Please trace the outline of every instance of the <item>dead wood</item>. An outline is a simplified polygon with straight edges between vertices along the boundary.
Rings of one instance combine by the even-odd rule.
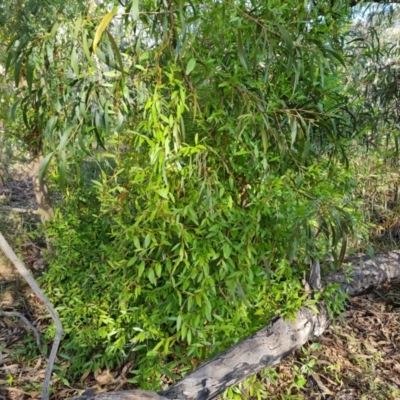
[[[52,371],[54,363],[63,332],[62,324],[56,312],[49,299],[46,297],[33,277],[22,262],[11,248],[0,231],[0,247],[6,256],[15,267],[29,285],[38,298],[43,302],[50,314],[56,326],[56,334],[48,361],[42,392],[41,400],[49,400],[49,390]]]
[[[286,321],[280,317],[275,317],[266,327],[210,360],[204,363],[191,373],[166,390],[158,393],[148,391],[132,390],[104,393],[95,396],[93,391],[89,390],[75,400],[206,400],[214,398],[226,389],[244,380],[267,366],[275,365],[288,356],[305,343],[314,335],[318,336],[323,333],[329,322],[325,308],[321,306],[319,315],[307,308],[303,307],[298,312],[295,321]],[[338,272],[329,274],[324,279],[325,284],[339,283],[342,289],[352,296],[356,296],[385,283],[396,283],[400,281],[400,251],[395,251],[379,255],[374,259],[361,255],[348,260],[347,267]],[[314,288],[319,286],[318,277],[319,263],[312,266],[311,283]]]
[[[391,251],[391,252],[377,255],[374,259],[362,254],[346,259],[346,264],[342,270],[338,272],[329,274],[324,280],[326,284],[339,283],[343,291],[347,292],[351,296],[357,296],[386,283],[395,284],[400,283],[400,251]],[[347,273],[345,272],[347,268]]]

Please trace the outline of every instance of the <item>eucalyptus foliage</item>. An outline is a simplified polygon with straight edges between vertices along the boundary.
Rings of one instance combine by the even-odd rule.
[[[33,132],[38,151],[46,153],[42,174],[53,161],[58,168],[57,176],[65,189],[65,200],[47,231],[57,252],[43,278],[66,326],[65,356],[71,358],[70,372],[78,373],[116,364],[135,358],[134,381],[143,385],[158,384],[160,375],[170,373],[179,364],[181,373],[264,325],[277,313],[291,318],[302,304],[314,307],[321,294],[311,299],[302,282],[311,261],[331,255],[336,267],[344,257],[348,237],[360,224],[352,197],[353,183],[348,165],[348,145],[358,136],[357,122],[343,82],[347,65],[344,55],[348,8],[345,2],[315,6],[309,2],[287,1],[174,1],[133,0],[125,4],[105,2],[87,7],[87,14],[69,18],[63,13],[56,14],[54,24],[45,32],[31,33],[24,43],[19,36],[10,44],[7,66],[20,93],[11,113],[21,113],[28,134]],[[88,164],[97,166],[89,184]],[[72,177],[73,168],[78,169],[78,179]]]

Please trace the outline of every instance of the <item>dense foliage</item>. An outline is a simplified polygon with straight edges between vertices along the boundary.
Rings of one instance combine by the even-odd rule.
[[[64,188],[64,201],[46,232],[56,251],[42,280],[59,311],[67,333],[63,343],[64,356],[70,359],[69,371],[76,374],[106,366],[113,367],[128,359],[136,359],[133,381],[156,388],[161,374],[169,374],[179,364],[181,373],[266,324],[276,313],[290,318],[301,305],[313,306],[323,295],[334,312],[343,304],[335,290],[310,298],[301,281],[315,259],[333,259],[324,268],[337,268],[344,256],[350,234],[356,242],[364,233],[354,194],[355,187],[349,157],[367,128],[365,120],[358,124],[360,97],[347,85],[349,9],[345,1],[318,5],[299,1],[165,2],[131,0],[125,5],[102,3],[97,6],[90,4],[71,15],[74,4],[55,15],[47,12],[45,21],[32,31],[21,29],[10,43],[6,65],[19,90],[11,113],[23,119],[22,140],[34,154],[46,153],[41,173],[54,163],[57,168],[53,175]]]

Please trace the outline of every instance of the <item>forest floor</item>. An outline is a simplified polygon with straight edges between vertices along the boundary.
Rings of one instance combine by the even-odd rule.
[[[352,299],[346,310],[324,333],[275,367],[259,374],[257,383],[262,386],[268,399],[299,399],[378,400],[400,399],[400,287],[387,287]],[[6,259],[0,253],[0,399],[39,399],[47,360],[38,350],[32,333],[17,314],[13,315],[8,313],[20,313],[44,336],[51,320],[40,302]],[[28,171],[18,168],[1,175],[0,186],[0,230],[34,275],[39,274],[44,265],[42,255],[44,244],[29,233],[34,232],[38,219],[36,215],[11,211],[3,207],[34,209],[34,196]],[[84,388],[91,387],[97,392],[101,392],[132,388],[129,382],[129,371],[135,367],[130,363],[114,371],[100,371],[94,375],[88,374],[70,383],[56,370],[53,375],[54,399],[70,398],[81,393]],[[252,398],[243,384],[238,390],[238,398],[248,399]],[[58,366],[67,367],[68,361],[61,358],[57,360]],[[45,354],[50,350],[44,346]]]

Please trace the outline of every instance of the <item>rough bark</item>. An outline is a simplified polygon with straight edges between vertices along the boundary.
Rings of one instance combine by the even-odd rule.
[[[364,293],[376,287],[386,283],[395,284],[400,283],[400,251],[393,251],[388,253],[378,255],[373,259],[365,255],[359,255],[346,259],[346,264],[345,269],[349,269],[348,274],[342,270],[336,273],[331,273],[324,279],[326,284],[339,283],[343,291],[348,292],[350,296],[356,296]]]
[[[386,4],[396,4],[400,3],[400,0],[369,0],[363,2],[365,3],[369,3]],[[349,3],[350,6],[353,7],[362,2],[360,1],[362,0],[351,0]]]
[[[40,215],[42,222],[49,220],[54,217],[54,212],[52,207],[47,185],[44,178],[40,182],[39,177],[39,171],[40,165],[43,160],[43,156],[38,156],[32,161],[31,166],[31,174],[33,182],[35,196],[38,208],[38,212]]]

